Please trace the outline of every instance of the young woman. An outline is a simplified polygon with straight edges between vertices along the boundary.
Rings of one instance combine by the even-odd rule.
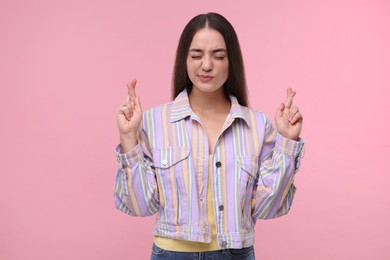
[[[115,149],[119,165],[115,185],[115,207],[132,216],[147,216],[157,213],[151,259],[254,259],[254,231],[256,220],[274,218],[289,212],[295,191],[293,183],[295,173],[298,169],[303,143],[299,138],[302,125],[302,117],[297,107],[293,105],[294,92],[289,87],[285,102],[278,107],[275,118],[276,131],[265,115],[247,107],[247,94],[242,57],[236,33],[230,23],[221,14],[209,13],[196,16],[185,27],[178,45],[173,78],[173,102],[154,107],[143,113],[140,100],[135,91],[136,81],[128,83],[128,96],[116,115],[121,142]]]

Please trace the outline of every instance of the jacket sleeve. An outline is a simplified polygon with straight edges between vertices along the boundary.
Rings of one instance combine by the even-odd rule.
[[[145,131],[141,130],[138,133],[138,143],[136,147],[127,153],[123,154],[120,153],[121,149],[120,143],[115,149],[115,152],[118,163],[118,168],[116,176],[114,191],[114,197],[115,207],[125,213],[134,216],[149,216],[155,214],[159,209],[159,196],[156,178],[153,166],[153,161],[149,144]]]
[[[300,160],[303,156],[304,152],[304,144],[302,140],[295,141],[284,137],[277,132],[273,127],[269,119],[264,116],[264,127],[265,125],[263,145],[259,157],[260,164],[257,183],[254,187],[252,201],[252,217],[256,219],[269,219],[278,217],[287,214],[291,206],[296,189],[294,182],[294,177],[299,168]]]

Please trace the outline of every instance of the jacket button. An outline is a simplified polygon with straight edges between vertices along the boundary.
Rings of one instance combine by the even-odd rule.
[[[224,240],[221,244],[221,245],[224,249],[227,245],[227,242],[225,241]]]
[[[222,205],[220,205],[218,209],[220,210],[218,211],[223,211],[224,210],[224,206]]]
[[[167,159],[163,159],[162,161],[162,165],[165,166],[168,164],[168,160]]]
[[[218,168],[222,166],[220,165],[222,165],[220,161],[219,161],[217,162],[216,163],[216,167]]]

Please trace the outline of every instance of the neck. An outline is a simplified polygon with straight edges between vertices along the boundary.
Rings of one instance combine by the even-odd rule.
[[[189,95],[189,99],[191,108],[195,113],[214,112],[220,111],[221,112],[229,112],[231,107],[230,100],[226,98],[224,93],[223,88],[221,88],[214,92],[201,92],[196,88],[192,88],[191,92]]]

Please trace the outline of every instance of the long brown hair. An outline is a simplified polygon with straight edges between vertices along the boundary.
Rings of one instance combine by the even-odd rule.
[[[229,64],[229,71],[228,78],[223,87],[225,95],[228,99],[230,94],[231,95],[235,96],[240,104],[244,106],[248,106],[247,90],[243,60],[238,38],[233,27],[227,19],[221,15],[216,13],[199,14],[188,22],[181,35],[177,49],[173,75],[173,98],[176,98],[181,91],[186,88],[189,94],[192,89],[192,83],[187,73],[187,69],[186,62],[189,50],[193,37],[198,30],[207,27],[217,30],[223,36],[227,49],[227,53]]]

